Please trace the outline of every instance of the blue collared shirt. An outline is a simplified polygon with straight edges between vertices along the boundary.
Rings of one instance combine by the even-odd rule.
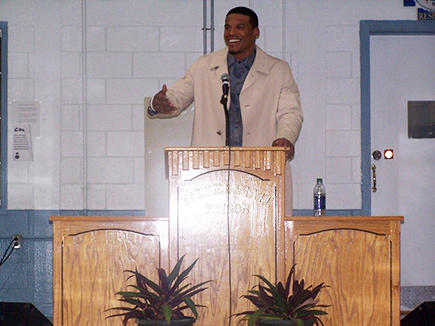
[[[230,130],[230,146],[242,146],[243,142],[243,127],[240,104],[239,98],[243,85],[248,73],[254,62],[256,54],[256,50],[254,47],[254,51],[246,58],[240,61],[239,61],[229,53],[227,58],[228,70],[230,78],[230,98],[231,98],[229,110]]]

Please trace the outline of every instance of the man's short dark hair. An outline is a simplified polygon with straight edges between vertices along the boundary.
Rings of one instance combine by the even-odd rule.
[[[240,6],[241,7],[236,7],[232,9],[228,12],[226,16],[227,16],[230,14],[240,14],[244,15],[249,16],[251,25],[255,28],[256,26],[258,29],[258,17],[256,13],[252,10],[246,7]]]

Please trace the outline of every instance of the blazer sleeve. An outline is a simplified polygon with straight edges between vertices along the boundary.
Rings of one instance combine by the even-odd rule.
[[[198,68],[199,63],[201,59],[201,57],[195,61],[192,66],[187,69],[184,76],[176,81],[175,83],[168,88],[167,95],[169,99],[177,108],[177,110],[173,115],[178,115],[192,104],[194,100],[194,93],[195,73]]]
[[[303,119],[303,115],[301,107],[299,91],[289,66],[285,61],[281,61],[281,64],[276,66],[278,75],[281,80],[281,88],[276,117],[278,126],[277,131],[277,138],[285,138],[295,144],[301,130]]]

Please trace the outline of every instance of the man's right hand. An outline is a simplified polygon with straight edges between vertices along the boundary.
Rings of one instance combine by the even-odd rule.
[[[163,84],[162,87],[161,91],[160,91],[156,94],[155,95],[153,99],[152,105],[155,111],[159,113],[168,114],[174,113],[177,109],[170,101],[166,95],[167,89],[167,88],[166,84]]]

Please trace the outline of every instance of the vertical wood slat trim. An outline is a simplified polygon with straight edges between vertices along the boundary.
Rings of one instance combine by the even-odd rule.
[[[174,176],[178,176],[179,173],[178,168],[178,152],[174,151],[171,151],[170,154],[172,154],[170,158],[171,158],[170,162],[169,162],[172,166],[172,175]]]
[[[193,160],[192,164],[192,168],[195,169],[199,169],[200,165],[200,154],[203,152],[200,152],[196,150],[194,151],[193,152],[192,160]]]
[[[207,150],[203,151],[203,167],[205,168],[209,168],[210,166],[210,157],[209,153],[211,153]]]
[[[223,156],[223,165],[227,167],[229,166],[230,162],[230,152],[229,150],[225,150],[222,152]]]
[[[213,166],[216,167],[220,167],[220,151],[214,151],[213,154]]]
[[[186,171],[187,170],[189,170],[190,162],[190,152],[186,150],[182,152],[182,169]]]
[[[257,151],[254,152],[254,168],[257,169],[261,169],[261,152],[257,150]]]
[[[228,150],[228,147],[221,150],[212,149],[212,151],[193,148],[191,149],[180,149],[168,150],[168,163],[171,176],[179,176],[182,171],[187,171],[191,169],[207,169],[211,167],[216,168],[222,168],[226,167],[242,169],[253,170],[272,171],[274,176],[278,176],[282,175],[285,164],[285,154],[281,151],[273,151],[265,149],[239,150]]]
[[[281,163],[284,158],[283,159],[283,154],[282,152],[278,152],[276,153],[275,154],[275,158],[274,171],[274,175],[277,176],[277,175],[281,175],[283,171],[282,172]]]
[[[250,168],[251,166],[251,151],[245,151],[247,152],[243,152],[243,167],[246,168]]]
[[[264,157],[264,170],[269,170],[271,169],[272,161],[272,156],[273,158],[271,151],[266,151]]]
[[[240,167],[241,165],[241,163],[240,158],[241,160],[240,150],[237,150],[233,152],[233,157],[232,155],[233,159],[232,160],[234,168],[235,167]]]

